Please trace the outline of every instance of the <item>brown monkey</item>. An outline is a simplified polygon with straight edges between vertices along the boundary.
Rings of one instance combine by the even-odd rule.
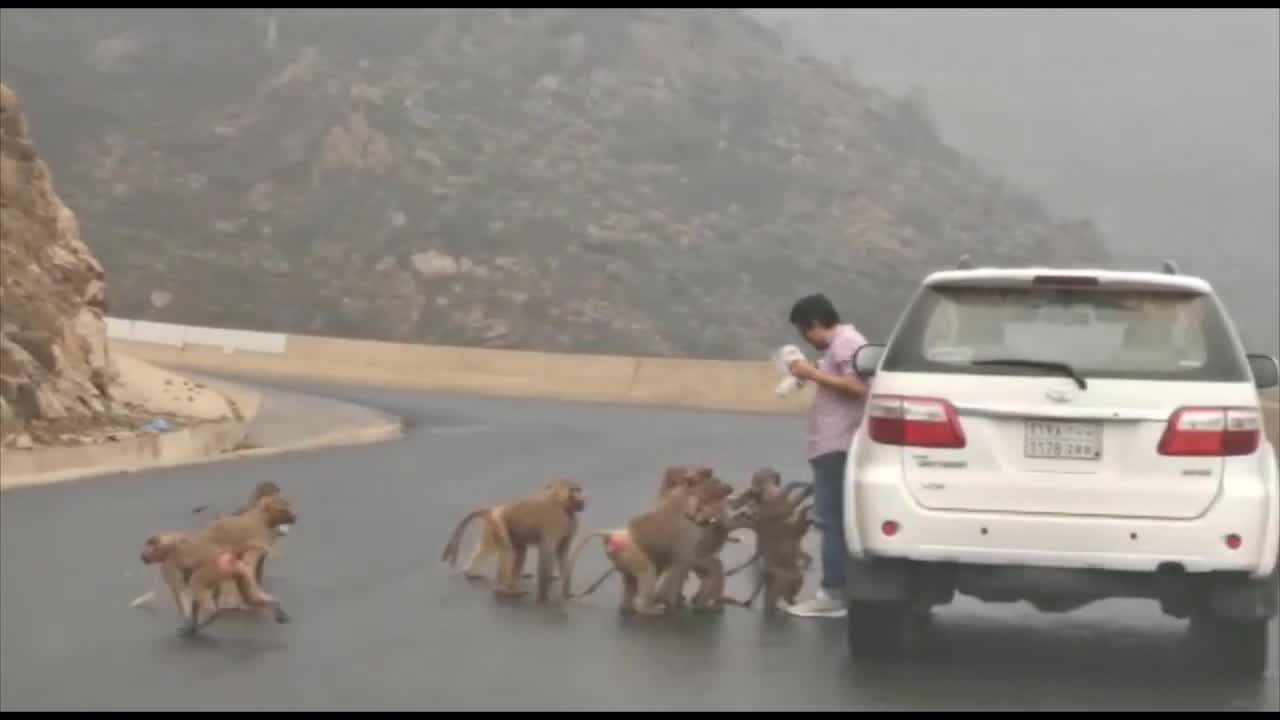
[[[706,496],[707,501],[732,495],[733,489],[715,476],[713,468],[703,465],[671,465],[664,470],[660,484],[658,497],[659,503],[677,488],[696,489],[711,486],[718,490]],[[718,555],[725,543],[738,541],[728,536],[734,528],[712,530],[716,525],[714,512],[706,515],[708,520],[707,529],[714,538],[707,538],[705,555]],[[588,596],[601,586],[607,579],[617,571],[616,567],[611,566],[581,593],[580,597]],[[712,563],[695,565],[694,572],[706,583],[705,574],[715,575],[716,570]],[[723,566],[716,557],[716,561],[719,565],[719,572],[723,574]],[[677,600],[683,602],[683,590]],[[723,576],[721,579],[721,588],[723,588]],[[705,554],[700,552],[699,557]]]
[[[467,524],[477,516],[485,520],[485,530],[466,568],[467,577],[475,578],[479,563],[491,554],[498,554],[498,568],[495,576],[494,593],[500,596],[513,597],[525,595],[528,591],[520,586],[527,549],[536,545],[539,554],[536,572],[538,602],[550,600],[550,587],[554,569],[563,575],[569,547],[578,530],[578,514],[586,508],[585,492],[578,482],[566,479],[548,482],[537,493],[509,504],[478,509],[464,517],[457,527],[442,554],[442,560],[456,563],[460,540]]]
[[[698,512],[704,520],[704,532],[696,550],[696,560],[692,571],[699,580],[699,585],[691,601],[693,608],[704,610],[722,610],[725,604],[744,604],[724,594],[726,577],[720,554],[725,544],[731,540],[730,534],[737,529],[750,527],[750,519],[746,514],[730,516],[728,500],[734,489],[716,478],[718,485],[712,488],[708,498]]]
[[[762,467],[753,472],[749,488],[731,501],[730,508],[737,510],[750,503],[758,503],[781,498],[790,498],[791,493],[797,489],[801,489],[801,495],[794,500],[795,506],[813,494],[813,484],[809,483],[796,481],[783,485],[779,471],[769,467]]]
[[[696,465],[673,465],[667,467],[664,471],[660,486],[658,499],[660,500],[676,487],[697,485],[711,480],[715,474],[710,466]]]
[[[161,574],[173,595],[184,622],[180,632],[189,637],[216,618],[219,612],[215,602],[215,593],[224,582],[232,582],[247,603],[256,608],[270,608],[277,623],[286,623],[291,620],[277,599],[263,592],[254,579],[252,567],[244,559],[245,553],[255,548],[250,544],[234,547],[218,545],[205,537],[170,532],[153,534],[146,539],[140,558],[144,564],[161,564]],[[201,611],[207,609],[210,614],[200,623]]]
[[[259,499],[270,496],[280,495],[281,489],[277,484],[271,481],[263,481],[256,486],[247,503],[227,518],[242,515],[252,509]],[[151,589],[130,603],[130,607],[135,608],[153,601],[164,580],[158,573]],[[223,586],[223,591],[219,596],[219,600],[226,607],[234,607],[237,594],[234,590],[233,583],[228,583]],[[288,534],[289,525],[280,525],[271,529],[276,537],[281,537]],[[207,509],[209,505],[203,505],[193,509],[192,514],[198,514]],[[255,579],[260,583],[262,578],[260,572]],[[244,606],[242,601],[239,606]]]
[[[594,531],[580,538],[570,556],[562,581],[562,598],[573,597],[571,586],[573,568],[578,554],[591,538],[601,538],[607,557],[622,576],[623,592],[620,611],[624,613],[634,612],[645,615],[657,615],[677,607],[677,598],[696,560],[696,554],[708,519],[703,508],[705,498],[699,489],[685,485],[672,488],[655,509],[633,517],[622,527]]]
[[[736,510],[750,503],[756,507],[756,515],[766,518],[776,516],[791,516],[798,506],[813,493],[813,483],[793,482],[783,485],[781,481],[781,475],[774,468],[764,467],[758,469],[753,473],[749,488],[731,501],[730,507]],[[727,571],[725,576],[730,577],[756,563],[762,557],[757,543],[757,549],[745,562]],[[802,566],[806,569],[812,565],[813,557],[801,548],[800,555]],[[790,496],[798,487],[801,491],[800,495],[794,498]]]
[[[789,604],[794,604],[803,584],[804,573],[801,558],[801,542],[814,523],[811,504],[787,514],[750,512],[750,521],[758,536],[758,551],[763,561],[763,572],[754,590],[742,605],[748,608],[763,587],[765,593],[764,608],[767,613],[776,612],[778,599],[783,599]]]
[[[289,501],[283,495],[268,495],[258,499],[242,513],[213,521],[200,535],[218,545],[234,547],[247,547],[245,560],[254,570],[254,581],[261,586],[267,557],[271,553],[278,536],[275,528],[285,525],[293,526],[298,519]],[[228,580],[223,586],[221,595],[225,607],[235,607],[236,584]]]

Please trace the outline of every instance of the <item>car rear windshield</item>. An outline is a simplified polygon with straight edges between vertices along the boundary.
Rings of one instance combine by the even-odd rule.
[[[1011,365],[973,365],[974,361],[1011,359],[1065,363],[1083,377],[1237,382],[1248,380],[1248,371],[1238,354],[1219,304],[1204,294],[1182,291],[1044,287],[988,288],[934,286],[924,288],[913,303],[884,359],[884,370],[995,375],[1053,374],[1052,369]]]

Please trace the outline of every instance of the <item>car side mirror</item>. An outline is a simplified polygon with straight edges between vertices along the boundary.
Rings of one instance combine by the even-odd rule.
[[[1264,354],[1248,354],[1247,357],[1255,385],[1259,389],[1266,389],[1280,385],[1280,365],[1275,357]]]
[[[885,345],[868,343],[860,347],[855,353],[852,359],[854,370],[862,379],[869,379],[875,375],[885,350]]]

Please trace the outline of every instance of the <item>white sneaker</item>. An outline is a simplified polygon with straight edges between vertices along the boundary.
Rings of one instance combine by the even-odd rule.
[[[831,597],[824,589],[819,589],[811,600],[784,607],[786,611],[792,615],[800,617],[842,618],[847,616],[847,610],[843,600]]]

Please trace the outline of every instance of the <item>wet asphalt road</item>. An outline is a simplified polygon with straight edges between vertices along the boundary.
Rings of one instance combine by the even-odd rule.
[[[773,464],[789,479],[807,479],[798,419],[488,399],[397,391],[326,387],[309,389],[404,416],[407,437],[391,443],[208,464],[7,492],[0,498],[0,710],[336,710],[791,709],[795,710],[958,709],[1277,710],[1275,624],[1268,677],[1257,683],[1224,682],[1201,678],[1180,655],[1184,624],[1161,616],[1153,603],[1115,600],[1064,615],[1042,615],[1024,605],[982,605],[966,599],[936,611],[935,628],[920,659],[854,664],[847,657],[842,621],[775,618],[731,607],[724,615],[642,619],[618,617],[616,583],[563,613],[529,604],[500,603],[438,562],[439,550],[459,517],[475,505],[521,494],[551,477],[569,475],[585,481],[591,493],[584,526],[610,526],[651,502],[662,465],[706,461],[738,485],[760,464]],[[182,640],[173,608],[129,609],[126,603],[150,585],[137,558],[142,539],[150,529],[196,527],[190,508],[208,502],[229,511],[264,477],[278,481],[295,502],[301,518],[265,581],[294,617],[288,626],[238,615],[212,625],[201,640]],[[584,553],[578,577],[593,577],[605,564],[597,553]],[[726,559],[745,557],[746,548],[729,546]],[[732,578],[730,591],[742,591],[746,575]]]

